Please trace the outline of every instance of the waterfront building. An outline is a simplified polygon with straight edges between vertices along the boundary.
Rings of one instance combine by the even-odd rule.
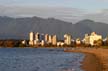
[[[39,41],[40,35],[38,32],[35,34],[35,40],[38,41]]]
[[[58,36],[54,35],[52,37],[52,45],[57,45],[57,37]]]
[[[45,38],[44,34],[40,34],[40,38],[39,39],[40,41],[45,40]]]
[[[48,43],[52,43],[52,36],[50,34],[49,37]]]
[[[61,47],[64,46],[64,42],[57,42],[57,46],[59,47],[60,45]]]
[[[83,40],[82,40],[85,45],[89,45],[90,43],[90,38],[89,34],[85,34],[85,36]]]
[[[65,34],[64,37],[64,43],[67,45],[71,45],[71,39],[72,39],[70,34]]]
[[[49,39],[49,35],[47,34],[45,34],[45,42],[47,43]]]
[[[39,44],[39,40],[40,34],[37,32],[35,35],[34,45],[38,45]]]
[[[92,45],[92,46],[96,44],[93,42],[100,40],[102,40],[102,36],[97,34],[94,32],[92,32],[90,36],[90,45]]]
[[[34,45],[34,34],[35,33],[31,32],[29,34],[29,45]]]
[[[39,45],[40,43],[38,40],[34,40],[34,45]]]
[[[22,43],[23,44],[25,45],[26,44],[26,40],[23,40]]]
[[[94,32],[92,32],[91,35],[85,34],[85,39],[84,37],[83,42],[86,44],[90,44],[88,45],[94,46],[95,45],[95,41],[102,40],[102,36],[97,34]]]
[[[81,43],[80,38],[77,38],[76,40],[76,44],[78,47]]]
[[[103,42],[106,42],[107,40],[107,38],[105,38],[104,37]]]
[[[44,40],[41,41],[41,46],[44,46],[45,44]]]

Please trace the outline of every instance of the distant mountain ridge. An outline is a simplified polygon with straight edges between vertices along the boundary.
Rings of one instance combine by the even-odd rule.
[[[108,32],[108,24],[107,24],[100,22],[95,22],[91,20],[88,19],[80,21],[75,24],[73,24],[69,22],[67,22],[60,20],[52,18],[46,18],[48,19],[38,17],[34,16],[36,17],[30,17],[18,18],[6,17],[6,16],[4,17],[0,16],[0,39],[28,39],[28,35],[30,31],[43,33],[54,34],[58,34],[56,35],[60,38],[63,38],[63,36],[65,33],[69,33],[75,38],[79,37],[83,38],[85,33],[92,33],[90,32],[94,31],[104,36],[104,37],[107,36]]]

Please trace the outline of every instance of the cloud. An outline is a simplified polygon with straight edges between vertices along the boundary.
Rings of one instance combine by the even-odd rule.
[[[96,0],[99,1],[108,1],[108,0]]]
[[[86,13],[81,9],[72,8],[60,7],[44,7],[38,6],[32,7],[34,6],[27,6],[29,7],[25,6],[0,6],[0,14],[1,16],[5,16],[20,17],[25,17],[29,16],[27,17],[33,16],[37,16],[45,18],[52,17],[59,19],[65,20],[68,21],[72,21],[74,17],[74,21],[76,19],[80,19],[78,18]]]
[[[94,20],[98,22],[101,22],[108,23],[108,9],[105,9],[101,10],[97,10],[97,13],[90,13],[83,16],[84,19],[89,19]]]

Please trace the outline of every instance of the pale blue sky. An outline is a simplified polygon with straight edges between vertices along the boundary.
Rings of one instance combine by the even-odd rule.
[[[88,11],[99,10],[104,9],[108,9],[108,0],[0,0],[0,5],[17,5],[32,6],[51,6],[49,7],[54,6],[59,7],[57,6],[62,7],[68,7],[82,9],[87,9]]]

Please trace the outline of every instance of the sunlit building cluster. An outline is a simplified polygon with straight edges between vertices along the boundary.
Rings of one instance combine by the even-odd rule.
[[[97,44],[96,41],[101,40],[103,40],[101,35],[97,34],[94,32],[93,32],[89,35],[90,34],[85,34],[84,38],[81,40],[80,38],[76,38],[75,41],[72,37],[72,35],[68,34],[64,34],[64,40],[60,41],[60,39],[59,41],[57,35],[53,34],[55,35],[45,34],[41,33],[43,34],[41,34],[37,32],[37,33],[30,32],[29,35],[29,45],[32,46],[70,46],[74,43],[76,44],[74,45],[79,45],[83,44],[93,46]],[[25,42],[24,40],[23,43]]]
[[[70,34],[65,34],[64,37],[64,44],[69,45],[71,45],[71,41],[72,39]]]
[[[102,36],[97,34],[94,32],[92,32],[91,35],[85,34],[85,38],[83,40],[85,44],[90,44],[88,45],[94,46],[95,45],[95,41],[102,40]]]
[[[39,32],[35,33],[31,32],[29,34],[29,45],[34,46],[40,46],[38,45],[43,46],[48,45],[57,46],[71,45],[72,40],[71,42],[72,38],[70,34],[65,34],[64,37],[64,41],[63,42],[59,41],[58,40],[56,35],[43,34],[37,33]]]
[[[36,34],[32,32],[30,32],[29,35],[29,45],[33,46],[37,46],[42,45],[40,46],[51,45],[57,45],[57,36],[56,35],[42,34],[41,34],[37,32]]]

